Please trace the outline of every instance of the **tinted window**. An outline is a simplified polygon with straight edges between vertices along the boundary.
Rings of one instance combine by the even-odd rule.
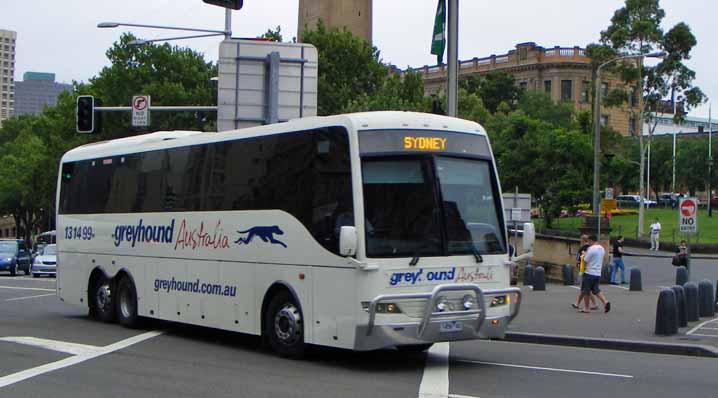
[[[286,211],[298,219],[323,246],[334,252],[338,252],[338,222],[346,225],[353,224],[353,215],[348,136],[343,128],[327,128],[315,130],[185,147],[63,164],[60,214],[120,213],[182,211],[263,210],[276,209]]]

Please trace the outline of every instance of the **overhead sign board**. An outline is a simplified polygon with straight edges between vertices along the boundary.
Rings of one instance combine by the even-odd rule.
[[[150,125],[150,116],[149,112],[150,104],[150,95],[137,95],[132,97],[132,127],[145,127]]]
[[[698,203],[696,198],[681,198],[679,205],[679,231],[683,233],[697,233],[697,203]]]
[[[513,193],[505,193],[502,194],[505,220],[518,223],[529,222],[531,221],[531,194]]]

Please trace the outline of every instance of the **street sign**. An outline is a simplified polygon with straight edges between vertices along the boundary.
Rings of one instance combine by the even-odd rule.
[[[697,233],[697,203],[698,203],[696,198],[681,198],[679,205],[679,231],[683,233]]]
[[[132,127],[145,127],[150,125],[150,116],[149,112],[150,104],[150,95],[137,95],[132,97]]]
[[[613,199],[614,197],[614,193],[613,188],[606,188],[605,191],[605,199]]]

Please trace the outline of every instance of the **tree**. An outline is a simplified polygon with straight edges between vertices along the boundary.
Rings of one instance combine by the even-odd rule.
[[[325,115],[339,114],[352,107],[356,108],[356,105],[350,105],[353,100],[367,101],[361,97],[372,97],[384,87],[385,80],[389,74],[389,68],[381,63],[378,49],[365,40],[357,37],[347,30],[328,29],[320,20],[315,30],[303,32],[303,42],[314,45],[317,49],[319,54],[318,101],[318,115]]]
[[[363,93],[355,98],[350,98],[346,106],[342,108],[341,113],[372,111],[391,110],[426,112],[430,107],[430,99],[423,96],[423,82],[421,76],[418,72],[410,70],[402,75],[398,73],[393,73],[386,77],[380,84],[379,88],[372,93]]]
[[[275,30],[269,29],[263,34],[260,38],[272,40],[278,42],[283,42],[283,37],[281,33],[281,26],[277,26]]]
[[[626,0],[625,6],[616,11],[608,28],[600,34],[603,49],[592,46],[589,56],[594,56],[594,64],[625,54],[646,54],[660,50],[666,53],[662,61],[655,66],[646,66],[640,62],[638,68],[635,63],[627,62],[617,65],[620,77],[628,84],[636,84],[640,91],[644,104],[641,114],[637,120],[653,122],[649,130],[649,142],[657,123],[650,113],[657,108],[657,104],[667,96],[670,90],[674,90],[677,95],[677,100],[683,100],[686,111],[704,101],[704,96],[699,88],[692,85],[696,74],[682,62],[690,58],[690,52],[697,42],[689,27],[684,23],[677,24],[667,32],[663,31],[661,24],[666,12],[659,6],[659,0]],[[640,164],[640,196],[644,197],[643,181],[646,150],[642,129],[639,130]],[[609,97],[610,105],[627,101],[631,94],[623,92]],[[644,208],[641,204],[639,208],[639,217],[638,224],[639,234],[643,234],[643,224]]]
[[[216,105],[217,89],[211,78],[217,77],[217,66],[205,60],[202,54],[189,49],[165,44],[158,45],[150,43],[142,46],[128,45],[135,37],[126,32],[106,53],[111,64],[103,69],[86,85],[80,86],[82,94],[92,94],[102,99],[104,106],[127,106],[133,95],[146,94],[151,96],[152,105],[192,105],[205,106]],[[179,112],[166,113],[154,112],[152,116],[152,130],[209,130],[214,128],[214,115],[206,112]],[[127,113],[105,113],[103,117],[103,130],[99,137],[103,139],[111,139],[134,135]]]
[[[523,91],[516,85],[515,78],[511,75],[507,73],[498,71],[492,71],[482,76],[472,76],[461,82],[461,86],[470,93],[477,93],[482,100],[485,106],[492,114],[496,113],[501,103],[505,103],[513,109],[516,103],[519,99]]]

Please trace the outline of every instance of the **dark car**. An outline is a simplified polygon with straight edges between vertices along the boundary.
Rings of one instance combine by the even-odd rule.
[[[9,271],[12,276],[16,275],[18,270],[24,271],[26,275],[29,275],[31,271],[31,255],[23,240],[11,239],[13,240],[3,239],[0,242],[0,270]]]

